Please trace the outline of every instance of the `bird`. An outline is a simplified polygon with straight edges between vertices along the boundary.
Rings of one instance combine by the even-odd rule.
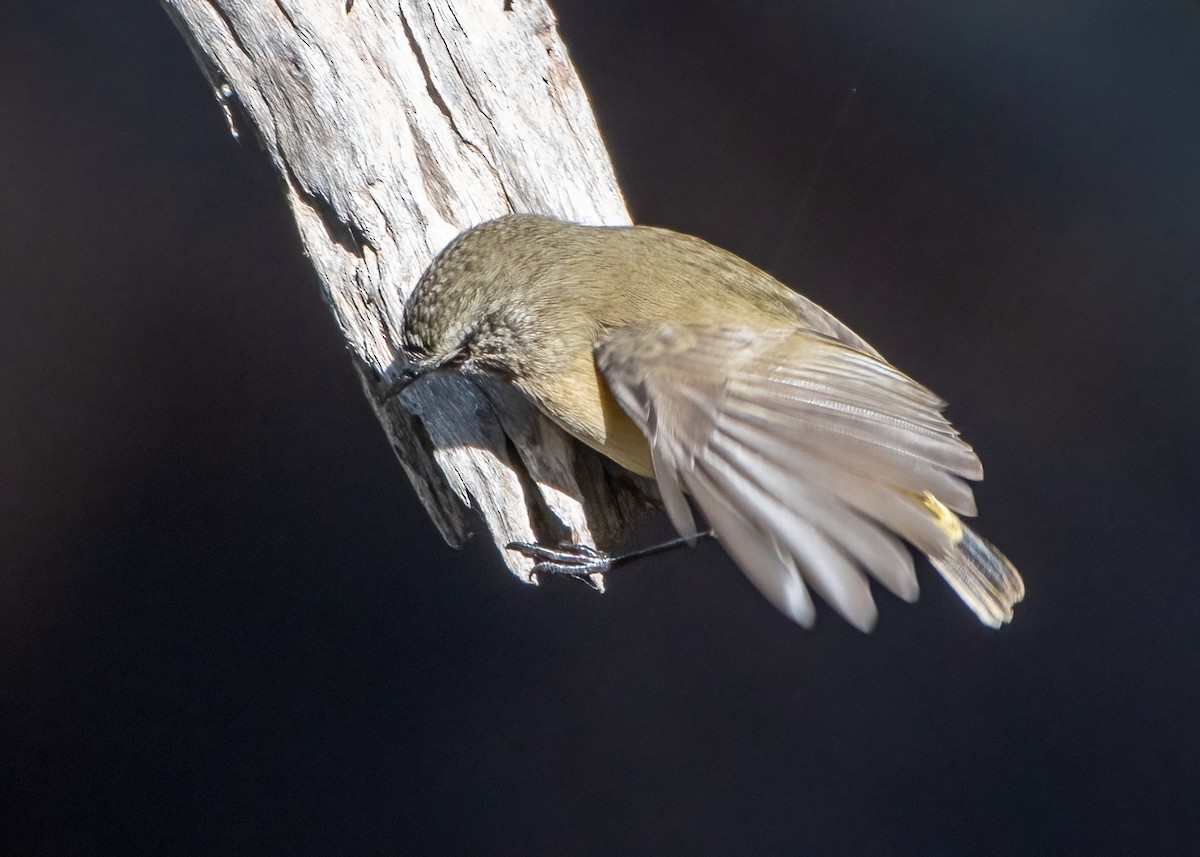
[[[1006,557],[962,522],[977,512],[971,486],[984,475],[978,456],[943,415],[944,401],[897,369],[836,317],[739,256],[693,236],[650,226],[588,226],[533,214],[511,214],[475,226],[458,235],[431,263],[406,301],[400,341],[409,363],[392,386],[393,395],[433,372],[451,372],[508,383],[565,432],[631,472],[655,480],[666,514],[685,544],[710,533],[769,602],[800,626],[811,627],[817,615],[813,592],[859,630],[870,630],[878,619],[871,578],[903,600],[916,601],[919,585],[909,544],[924,555],[983,623],[996,628],[1010,621],[1025,592],[1021,576]],[[533,570],[581,574],[611,570],[614,559],[587,545],[556,547],[510,544],[538,561]]]

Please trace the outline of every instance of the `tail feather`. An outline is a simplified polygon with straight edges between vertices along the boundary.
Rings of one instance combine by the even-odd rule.
[[[992,627],[998,627],[1013,620],[1013,606],[1024,598],[1025,590],[1023,580],[1015,568],[1001,552],[974,532],[928,492],[923,501],[949,539],[938,549],[933,550],[927,555],[931,563],[982,622]]]

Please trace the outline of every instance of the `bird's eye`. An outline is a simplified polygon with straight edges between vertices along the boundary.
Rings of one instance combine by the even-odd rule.
[[[455,367],[460,366],[469,360],[471,357],[470,343],[464,343],[456,352],[445,361],[442,365],[448,367]]]
[[[455,367],[460,366],[470,360],[473,355],[473,350],[478,336],[477,332],[473,331],[466,335],[456,351],[446,360],[441,365],[448,367]]]

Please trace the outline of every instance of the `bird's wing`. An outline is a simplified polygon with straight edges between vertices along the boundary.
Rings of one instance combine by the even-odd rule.
[[[848,346],[883,361],[882,356],[865,340],[821,306],[804,296],[788,289],[789,297],[793,305],[801,327],[829,336]]]
[[[944,402],[884,361],[820,333],[799,328],[765,330],[663,323],[625,327],[613,332],[596,347],[597,364],[619,403],[647,437],[664,503],[675,527],[685,536],[697,531],[685,494],[690,494],[726,549],[757,587],[784,613],[806,627],[815,618],[810,586],[856,627],[869,629],[877,615],[863,568],[901,598],[915,600],[918,588],[912,561],[897,535],[924,551],[983,622],[995,626],[1011,619],[1012,605],[1024,595],[1019,575],[1001,554],[965,527],[952,510],[971,516],[976,511],[971,489],[963,480],[983,477],[978,458],[941,414]]]

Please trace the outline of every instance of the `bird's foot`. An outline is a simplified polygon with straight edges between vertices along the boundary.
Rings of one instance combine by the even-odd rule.
[[[563,575],[577,579],[597,589],[601,588],[591,575],[601,575],[611,570],[614,561],[610,555],[589,546],[573,544],[567,542],[561,543],[556,547],[524,542],[513,542],[506,545],[506,549],[517,551],[526,557],[535,561],[530,573],[539,575],[544,574]]]

